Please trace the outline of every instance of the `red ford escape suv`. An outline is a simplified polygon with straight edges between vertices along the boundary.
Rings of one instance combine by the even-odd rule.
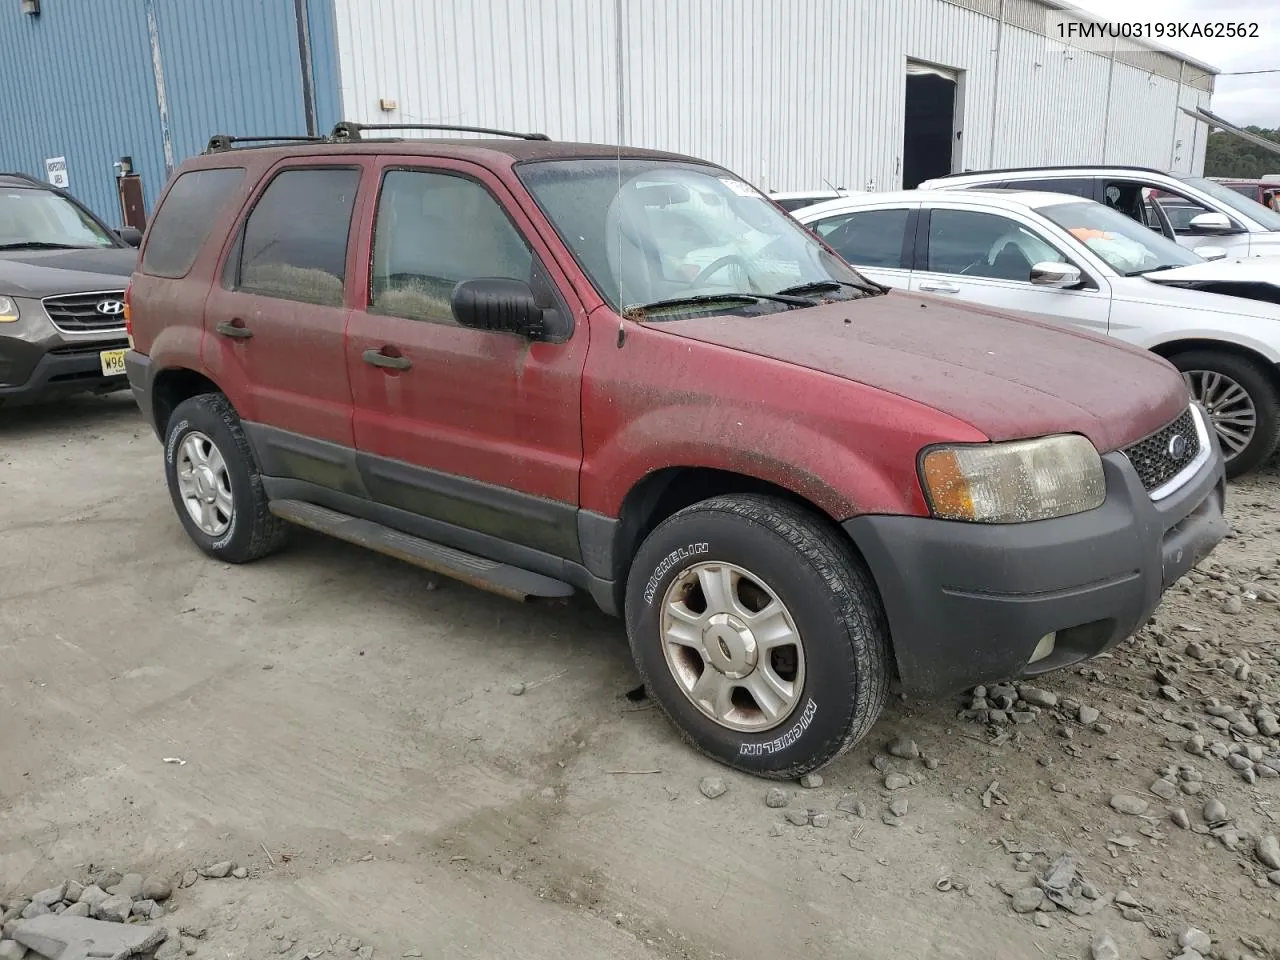
[[[1224,475],[1219,445],[1174,368],[1149,352],[1007,313],[887,289],[865,279],[760,192],[717,165],[647,150],[552,142],[537,134],[458,139],[370,139],[353,123],[313,142],[248,146],[222,136],[179,169],[160,200],[129,289],[130,385],[163,443],[166,480],[181,524],[205,553],[238,564],[277,550],[291,523],[312,528],[512,597],[560,597],[585,589],[604,610],[624,618],[633,655],[650,691],[693,745],[723,763],[770,778],[793,777],[826,764],[869,731],[892,683],[917,696],[1056,669],[1104,651],[1142,625],[1166,590],[1224,537]]]

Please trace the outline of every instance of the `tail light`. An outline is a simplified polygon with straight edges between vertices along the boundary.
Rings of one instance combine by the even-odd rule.
[[[130,280],[126,287],[124,294],[124,308],[123,313],[128,344],[131,349],[134,348],[134,343],[132,322],[131,297],[132,281]]]

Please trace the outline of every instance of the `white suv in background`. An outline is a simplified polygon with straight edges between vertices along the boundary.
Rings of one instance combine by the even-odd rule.
[[[913,190],[832,200],[792,213],[867,277],[893,287],[954,298],[1005,310],[1041,314],[1054,321],[1080,326],[1158,352],[1181,370],[1192,394],[1205,406],[1219,435],[1230,477],[1246,472],[1270,457],[1280,440],[1280,274],[1269,260],[1237,259],[1208,261],[1100,203],[1060,193],[960,190]]]
[[[1218,182],[1201,177],[1171,174],[1148,168],[1116,166],[1081,166],[1026,168],[963,173],[932,179],[920,184],[919,189],[989,189],[998,188],[1066,193],[1100,202],[1117,209],[1168,238],[1208,256],[1280,256],[1280,214]]]

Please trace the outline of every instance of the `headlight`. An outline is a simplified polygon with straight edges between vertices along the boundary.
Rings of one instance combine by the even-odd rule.
[[[1059,435],[1039,439],[979,445],[938,446],[927,450],[921,460],[920,471],[922,484],[934,516],[945,519],[992,523],[1012,523],[1047,519],[1079,513],[1096,508],[1104,502],[1106,490],[1101,458],[1089,439],[1078,435]]]
[[[19,311],[16,303],[12,298],[0,296],[0,323],[16,322],[19,318]]]

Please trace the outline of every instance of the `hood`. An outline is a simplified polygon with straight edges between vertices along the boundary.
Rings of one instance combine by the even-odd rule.
[[[1117,449],[1144,437],[1175,419],[1189,404],[1185,383],[1170,364],[1145,350],[1082,332],[1063,329],[1026,316],[895,291],[886,295],[752,317],[711,316],[655,323],[654,327],[681,336],[813,369],[912,399],[968,423],[996,442],[1064,432],[1082,432],[1102,453]]]
[[[39,298],[58,295],[124,289],[137,262],[138,250],[132,247],[90,249],[13,251],[0,252],[0,295]]]
[[[1145,274],[1142,278],[1153,283],[1266,302],[1280,304],[1280,270],[1269,258],[1254,257],[1216,260]]]

